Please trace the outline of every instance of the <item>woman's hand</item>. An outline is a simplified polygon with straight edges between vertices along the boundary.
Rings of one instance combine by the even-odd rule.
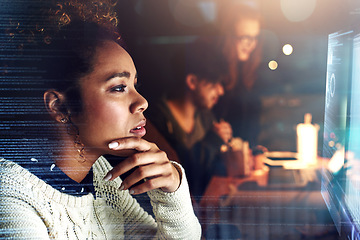
[[[135,152],[115,166],[112,170],[108,172],[104,179],[105,180],[110,181],[123,174],[133,169],[135,170],[124,179],[120,187],[120,190],[124,190],[129,189],[131,194],[138,194],[159,188],[166,192],[174,192],[180,186],[180,174],[167,157],[166,153],[162,151],[153,143],[151,143],[141,138],[133,137],[119,139],[110,143],[109,148],[113,150],[113,155],[116,155],[116,151],[127,150],[135,150]],[[138,185],[132,186],[142,180],[144,180],[144,182]]]

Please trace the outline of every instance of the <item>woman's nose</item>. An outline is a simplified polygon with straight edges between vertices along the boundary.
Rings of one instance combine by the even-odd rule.
[[[140,94],[138,93],[136,93],[136,97],[132,104],[131,103],[130,109],[131,113],[141,112],[145,111],[148,107],[148,103],[146,99]]]

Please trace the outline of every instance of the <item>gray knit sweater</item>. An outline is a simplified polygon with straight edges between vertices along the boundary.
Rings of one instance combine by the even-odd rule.
[[[105,158],[100,157],[93,166],[94,177],[95,197],[92,193],[79,197],[60,192],[17,164],[0,158],[0,238],[31,239],[200,239],[201,233],[200,225],[193,211],[186,178],[182,173],[182,182],[179,188],[173,193],[166,193],[158,189],[148,192],[155,217],[155,219],[144,211],[134,198],[126,191],[117,190],[122,181],[119,177],[113,181],[107,182],[103,181],[103,177],[112,167]],[[184,169],[177,165],[183,174]]]

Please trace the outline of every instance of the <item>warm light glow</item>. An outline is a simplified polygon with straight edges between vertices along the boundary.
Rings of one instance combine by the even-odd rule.
[[[293,49],[292,45],[289,44],[285,44],[282,49],[284,54],[287,55],[288,55],[292,54],[293,50]]]
[[[318,132],[319,128],[318,126],[311,123],[312,116],[309,112],[304,115],[304,123],[299,123],[296,128],[297,134],[297,147],[298,159],[303,163],[309,165],[316,165],[317,163],[318,136]]]
[[[342,148],[338,150],[334,153],[334,154],[330,160],[328,164],[328,168],[331,172],[335,173],[339,171],[343,166],[344,164],[344,160],[345,150],[346,149]]]
[[[281,8],[284,15],[289,21],[294,22],[298,22],[303,21],[310,17],[314,11],[317,3],[317,0],[281,0]]]
[[[273,61],[270,61],[268,65],[271,70],[276,70],[278,66],[278,64],[275,60],[271,60]]]

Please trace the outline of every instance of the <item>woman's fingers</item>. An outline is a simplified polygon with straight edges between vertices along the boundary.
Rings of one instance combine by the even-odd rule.
[[[104,179],[108,180],[112,180],[121,175],[137,167],[157,163],[161,163],[161,161],[168,161],[168,160],[165,153],[159,150],[153,150],[155,151],[141,152],[137,152],[124,160],[120,162],[111,170],[108,173]]]
[[[171,190],[175,191],[177,189],[171,189],[172,184],[168,184],[174,181],[172,172],[171,168],[173,167],[171,163],[166,163],[161,164],[153,164],[139,167],[130,175],[124,179],[119,189],[124,190],[129,189],[130,193],[135,194],[139,194],[154,189],[161,188],[165,191],[167,190]]]
[[[132,149],[138,151],[142,152],[143,151],[148,151],[155,145],[152,143],[148,142],[145,140],[141,138],[133,137],[127,137],[129,138],[124,138],[113,141],[108,145],[110,149],[115,151],[118,150]]]
[[[123,151],[127,149],[133,149],[135,152],[117,165],[111,170],[108,173],[103,180],[110,181],[129,171],[131,173],[124,179],[119,189],[124,190],[129,189],[130,193],[137,194],[145,192],[153,189],[160,188],[164,191],[168,192],[172,192],[176,190],[180,183],[180,177],[179,173],[167,157],[166,153],[158,149],[156,145],[143,139],[131,137],[117,140],[110,143],[109,146],[115,153],[113,154],[116,155],[116,151]]]

